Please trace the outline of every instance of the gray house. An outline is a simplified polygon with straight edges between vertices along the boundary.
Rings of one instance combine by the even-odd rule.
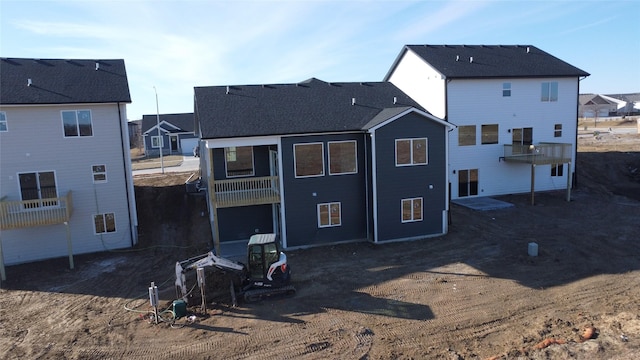
[[[129,247],[137,243],[137,219],[130,160],[126,107],[131,102],[124,60],[60,60],[0,58],[0,269],[5,279],[4,265],[18,264],[68,255],[73,269],[73,255]]]
[[[214,241],[247,241],[252,234],[270,232],[279,234],[284,248],[302,247],[352,241],[382,242],[415,239],[441,235],[447,233],[448,195],[447,134],[452,125],[430,114],[390,82],[344,83],[329,83],[314,78],[293,84],[195,87],[195,113],[201,139],[200,145],[202,183],[207,195]]]
[[[145,154],[149,156],[159,155],[159,149],[162,148],[163,155],[180,154],[186,155],[193,154],[193,150],[197,143],[198,139],[194,131],[194,118],[193,113],[179,113],[177,114],[143,115],[141,130],[143,139]]]

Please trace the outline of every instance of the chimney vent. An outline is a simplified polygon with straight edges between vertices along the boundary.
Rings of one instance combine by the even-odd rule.
[[[469,60],[470,63],[473,63],[473,57],[470,57]]]
[[[226,86],[226,94],[229,94],[230,89],[229,86]]]
[[[99,70],[100,65],[99,62],[96,62],[95,65],[95,69],[96,71]]]
[[[352,106],[356,104],[356,98],[354,98],[356,97],[352,98],[352,103],[351,101]]]
[[[30,78],[28,78],[27,82],[27,86],[31,86],[32,84],[32,79]]]
[[[393,97],[393,103],[394,105],[397,104],[397,97]]]
[[[456,62],[458,62],[460,57],[458,56],[460,55],[456,55]]]

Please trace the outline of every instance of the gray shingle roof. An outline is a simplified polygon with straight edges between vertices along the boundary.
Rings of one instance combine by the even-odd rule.
[[[194,113],[178,113],[176,114],[160,114],[159,117],[160,122],[164,121],[173,125],[179,128],[179,130],[170,129],[170,132],[194,132]],[[151,115],[143,115],[142,121],[142,125],[141,130],[143,133],[157,125],[157,114]]]
[[[78,60],[44,59],[0,58],[0,104],[60,104],[83,103],[113,103],[117,102],[130,103],[131,101],[124,60]]]
[[[344,83],[329,83],[312,78],[296,84],[194,87],[196,113],[202,132],[202,138],[216,138],[314,133],[342,131],[360,131],[385,108],[412,107],[424,111],[422,107],[394,85],[388,82]]]
[[[406,45],[401,52],[385,77],[388,80],[405,51],[412,51],[427,62],[447,78],[468,78],[535,77],[574,77],[589,76],[590,74],[559,59],[531,45]]]

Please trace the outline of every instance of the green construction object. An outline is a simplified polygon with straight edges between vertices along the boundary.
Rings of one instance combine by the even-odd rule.
[[[173,311],[175,315],[176,319],[186,316],[187,310],[187,306],[185,301],[183,300],[174,300],[172,306],[173,304]]]

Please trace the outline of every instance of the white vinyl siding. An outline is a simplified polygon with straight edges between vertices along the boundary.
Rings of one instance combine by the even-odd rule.
[[[533,128],[533,142],[572,142],[576,139],[577,93],[578,79],[518,79],[510,80],[512,92],[508,102],[504,102],[502,95],[497,89],[501,89],[503,80],[452,80],[448,85],[448,120],[453,123],[469,125],[475,123],[480,126],[489,119],[498,126],[498,146],[481,145],[479,141],[476,146],[459,146],[458,130],[452,131],[450,137],[450,170],[478,169],[482,177],[477,196],[490,196],[530,192],[531,166],[507,163],[499,159],[504,155],[504,145],[512,143],[513,129]],[[536,184],[536,191],[561,190],[566,188],[566,180],[551,179],[549,165],[535,167]],[[540,102],[540,83],[558,81],[558,102]],[[572,159],[570,171],[565,165],[563,177],[572,172],[576,159]],[[452,186],[452,199],[459,199],[458,186]],[[562,138],[555,137],[556,124],[562,127]],[[459,173],[451,173],[451,182],[457,185]]]
[[[12,177],[11,181],[0,181],[0,192],[10,200],[20,200],[18,173],[41,171],[54,171],[58,196],[64,196],[72,191],[73,212],[69,227],[74,254],[79,254],[130,247],[133,241],[130,229],[130,219],[135,219],[135,213],[130,212],[127,193],[133,193],[133,187],[128,186],[126,178],[131,176],[126,164],[128,153],[123,153],[121,136],[126,136],[126,107],[123,103],[120,108],[115,104],[93,104],[81,106],[91,111],[93,136],[76,137],[71,140],[62,136],[61,111],[70,110],[70,106],[17,106],[4,110],[11,121],[11,133],[0,133],[0,162],[2,166],[2,173]],[[5,265],[9,265],[68,255],[66,226],[62,225],[42,226],[2,232]],[[103,213],[105,208],[117,218],[117,233],[104,233],[102,239],[94,236],[94,214]],[[109,182],[94,185],[92,165],[104,165],[109,172]],[[47,144],[47,146],[25,146],[25,144]],[[33,131],[36,124],[39,131]]]

